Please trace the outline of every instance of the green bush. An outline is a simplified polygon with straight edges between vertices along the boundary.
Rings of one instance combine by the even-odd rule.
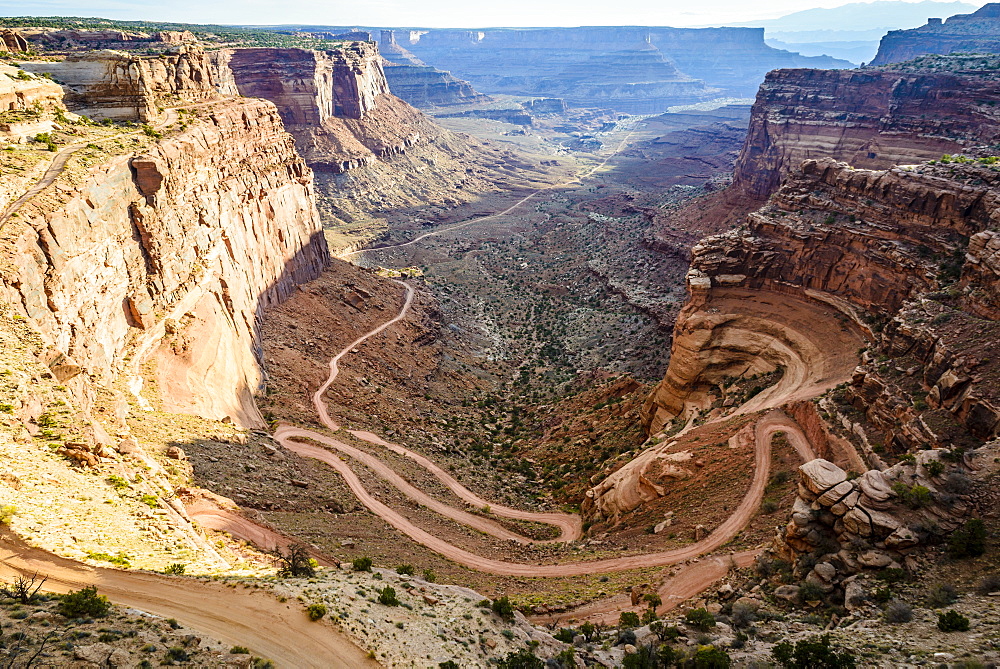
[[[545,662],[537,657],[529,649],[523,649],[519,651],[509,653],[505,658],[501,659],[497,662],[498,669],[545,669]]]
[[[641,626],[640,619],[637,613],[630,611],[625,611],[620,614],[618,626],[621,628],[633,628]]]
[[[176,646],[168,649],[165,655],[163,664],[171,665],[177,662],[183,663],[190,660],[189,654],[181,647],[177,647]]]
[[[492,601],[491,606],[492,611],[503,619],[506,620],[512,620],[514,617],[514,609],[507,596],[506,595]]]
[[[838,651],[832,647],[829,634],[798,641],[793,645],[787,641],[782,642],[773,647],[772,655],[779,665],[788,669],[853,669],[857,666],[854,654],[847,650]]]
[[[186,565],[182,563],[170,563],[164,570],[164,574],[175,575],[183,575],[186,570]]]
[[[415,572],[414,567],[409,564],[403,564],[396,567],[396,572],[401,575],[413,576]]]
[[[231,654],[250,654],[250,650],[248,648],[241,646],[233,646],[230,651]]]
[[[327,607],[321,603],[315,603],[309,605],[307,608],[307,615],[311,621],[317,621],[324,617],[327,613]]]
[[[715,627],[716,621],[713,615],[704,608],[697,608],[688,611],[685,615],[685,621],[690,625],[703,632]]]
[[[561,628],[557,633],[553,635],[555,639],[568,644],[572,643],[574,638],[576,634],[575,630],[568,628]]]
[[[428,569],[423,570],[422,575],[423,580],[432,583],[436,582],[436,574],[433,570],[428,568]]]
[[[395,590],[391,586],[387,586],[380,591],[378,598],[379,603],[388,606],[398,606],[399,602],[397,598]]]
[[[985,526],[982,520],[976,518],[968,521],[961,527],[954,531],[948,539],[948,551],[950,556],[957,559],[982,556],[986,551],[986,541],[987,535]]]
[[[731,666],[731,661],[727,652],[721,648],[714,646],[700,646],[695,653],[693,659],[693,667],[696,669],[727,669]]]
[[[970,627],[970,622],[967,617],[956,611],[952,610],[948,610],[947,612],[939,613],[937,625],[939,629],[944,632],[963,631],[968,631]]]
[[[817,584],[811,581],[804,581],[799,584],[798,598],[800,602],[812,602],[822,600],[824,594],[822,588]]]
[[[357,572],[365,571],[370,573],[373,562],[371,558],[367,557],[362,557],[356,558],[352,561],[352,569]]]
[[[913,509],[918,509],[927,506],[933,501],[933,497],[930,491],[927,487],[920,485],[907,486],[904,482],[895,482],[892,487],[893,491],[903,503]]]
[[[17,508],[13,505],[2,505],[0,508],[0,525],[9,525],[14,516],[17,512]]]
[[[73,591],[62,596],[58,606],[58,613],[68,618],[95,618],[104,617],[110,612],[111,604],[107,597],[98,594],[96,586],[87,586],[78,591]]]

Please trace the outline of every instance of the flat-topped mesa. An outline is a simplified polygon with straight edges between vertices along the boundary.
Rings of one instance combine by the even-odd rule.
[[[188,101],[204,101],[223,96],[235,96],[237,92],[227,69],[219,67],[219,53],[207,53],[196,47],[180,46],[171,53],[152,57],[135,55],[117,51],[92,51],[70,55],[62,62],[23,62],[22,67],[29,72],[50,74],[66,89],[65,102],[71,110],[93,118],[150,122],[159,118],[158,103],[165,96],[177,96]]]
[[[1000,53],[1000,3],[988,3],[972,14],[955,15],[943,21],[939,18],[929,18],[926,25],[913,29],[889,31],[881,40],[878,51],[871,65],[881,65],[906,61],[927,54],[976,53]]]
[[[256,48],[232,50],[228,55],[228,63],[240,92],[243,96],[269,99],[277,105],[287,126],[319,125],[331,117],[361,119],[375,107],[377,98],[390,92],[377,48],[369,42],[354,42],[336,50],[318,51],[303,49]]]
[[[150,33],[135,31],[71,29],[62,29],[37,27],[21,29],[21,32],[29,42],[39,45],[48,50],[67,51],[104,49],[129,50],[147,49],[153,46],[178,45],[197,41],[195,35],[189,31],[159,31]]]
[[[860,167],[875,169],[939,158],[942,154],[962,152],[963,147],[994,143],[1000,140],[1000,121],[991,110],[1000,100],[1000,74],[992,71],[952,73],[932,73],[864,69],[858,70],[779,70],[769,73],[761,86],[752,111],[747,140],[737,161],[732,190],[761,202],[778,189],[783,179],[806,159],[829,157]]]
[[[394,35],[398,45],[430,65],[450,71],[484,92],[571,99],[574,106],[592,107],[596,105],[623,111],[634,109],[661,111],[680,100],[696,101],[718,88],[730,95],[750,95],[765,72],[775,68],[800,66],[843,67],[849,63],[826,57],[812,59],[765,45],[763,29],[745,28],[684,29],[639,27],[581,27],[563,28],[410,31],[408,38]],[[614,83],[597,90],[598,98],[588,97],[586,86]]]

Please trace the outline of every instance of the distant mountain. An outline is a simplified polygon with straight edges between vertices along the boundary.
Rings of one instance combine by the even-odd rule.
[[[928,17],[948,17],[955,14],[970,13],[979,8],[983,3],[947,2],[928,0],[921,2],[906,2],[899,0],[877,0],[873,2],[856,2],[829,9],[817,8],[792,13],[779,18],[732,24],[743,27],[764,27],[768,31],[792,32],[807,31],[862,31],[913,28],[925,24]]]

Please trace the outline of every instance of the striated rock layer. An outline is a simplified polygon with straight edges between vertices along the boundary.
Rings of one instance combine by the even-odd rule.
[[[262,309],[283,299],[296,284],[315,278],[329,260],[313,199],[311,172],[298,155],[274,105],[261,100],[236,100],[215,105],[205,119],[151,146],[142,155],[121,155],[90,169],[73,184],[29,205],[5,226],[0,295],[33,320],[52,345],[53,372],[68,382],[79,371],[107,385],[124,374],[135,393],[142,388],[142,374],[154,379],[163,410],[194,413],[217,420],[228,416],[240,425],[261,425],[252,397],[260,383],[258,324]],[[150,358],[156,361],[155,371],[139,367]]]
[[[781,70],[769,73],[759,91],[751,115],[747,140],[736,166],[733,188],[761,202],[777,189],[784,177],[807,159],[830,157],[860,167],[875,169],[939,158],[942,154],[959,152],[966,146],[994,143],[1000,139],[1000,121],[992,109],[1000,100],[999,76],[994,72],[936,73],[859,70]]]
[[[844,414],[840,421],[873,457],[882,449],[906,450],[921,445],[943,445],[950,442],[974,444],[995,437],[1000,429],[999,374],[990,361],[997,280],[991,253],[1000,202],[1000,175],[989,157],[980,161],[876,171],[858,170],[832,160],[806,161],[762,210],[750,215],[743,229],[706,239],[694,249],[689,284],[693,297],[677,321],[671,363],[665,378],[647,402],[646,418],[653,431],[671,418],[707,408],[719,392],[712,389],[742,366],[753,372],[781,349],[770,343],[750,358],[746,349],[773,330],[774,317],[736,331],[724,315],[734,311],[746,319],[761,315],[755,301],[787,302],[789,294],[837,310],[836,320],[815,320],[808,329],[825,342],[821,354],[826,362],[838,351],[851,358],[849,347],[836,345],[835,327],[858,326],[875,342],[858,369],[846,375],[822,375],[829,386],[851,381],[831,399],[830,411]],[[717,301],[728,298],[734,290],[746,291],[747,302],[720,308]]]
[[[975,53],[1000,53],[1000,3],[988,3],[972,14],[956,15],[944,21],[940,18],[930,18],[926,25],[908,30],[892,30],[882,37],[877,54],[870,64],[881,65],[906,61],[925,54]]]
[[[147,122],[158,118],[158,100],[166,96],[178,95],[189,101],[201,101],[220,96],[234,96],[238,93],[228,70],[219,64],[220,52],[207,53],[198,48],[182,46],[172,53],[151,58],[114,51],[90,51],[72,55],[60,62],[23,63],[24,70],[37,73],[49,73],[66,87],[65,104],[79,113],[98,119],[106,118]]]

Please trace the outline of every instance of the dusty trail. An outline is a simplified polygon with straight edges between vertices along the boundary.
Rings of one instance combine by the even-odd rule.
[[[227,644],[245,646],[258,655],[290,667],[378,667],[348,637],[325,621],[310,622],[300,602],[279,603],[269,592],[228,587],[224,584],[148,573],[91,567],[29,546],[6,535],[0,539],[0,576],[8,580],[16,575],[38,573],[47,577],[46,590],[64,592],[92,585],[116,603],[177,620],[186,626],[216,638]]]
[[[328,445],[354,456],[354,451],[365,457],[359,458],[388,480],[391,475],[388,467],[371,456],[327,436],[304,428],[280,426],[274,437],[286,448],[301,455],[322,461],[339,472],[360,502],[386,522],[418,543],[466,567],[500,575],[546,577],[565,577],[670,565],[694,558],[719,548],[740,532],[754,515],[762,500],[769,477],[771,460],[771,440],[776,432],[785,432],[796,451],[806,460],[815,457],[805,436],[794,422],[779,410],[768,413],[757,422],[754,433],[755,470],[750,489],[734,512],[707,537],[701,541],[681,548],[649,554],[582,562],[547,565],[535,565],[491,559],[460,548],[418,527],[399,512],[373,497],[350,466],[329,450],[298,441],[304,438]],[[320,419],[329,429],[340,428],[329,416],[323,395],[337,377],[339,360],[357,346],[405,317],[412,303],[414,292],[409,285],[396,281],[407,290],[403,306],[397,315],[346,346],[330,362],[331,375],[312,397]],[[541,515],[495,506],[493,512],[502,515],[499,510],[512,511],[537,521]],[[449,488],[479,499],[450,477]],[[358,431],[355,436],[367,437],[377,443],[388,444],[373,435]],[[449,509],[449,518],[458,519],[461,510]],[[432,472],[445,473],[423,457]],[[406,493],[412,496],[414,488],[407,483]],[[396,447],[405,455],[413,453],[402,447]],[[481,518],[474,517],[478,526],[483,527]]]
[[[344,443],[304,429],[281,426],[275,433],[275,438],[289,449],[294,450],[284,439],[293,436],[314,439],[344,452],[370,467],[412,499],[446,516],[499,538],[513,540],[522,543],[548,543],[553,540],[537,541],[509,531],[493,522],[445,504],[416,489],[377,458]],[[349,431],[355,437],[387,448],[412,459],[425,468],[461,499],[476,507],[490,506],[491,512],[498,516],[553,525],[562,531],[556,542],[570,542],[582,536],[582,520],[573,514],[531,512],[492,504],[476,495],[435,464],[423,456],[401,446],[384,441],[372,433],[363,431]],[[405,289],[405,299],[400,312],[394,317],[347,345],[329,362],[330,374],[324,383],[313,395],[313,404],[322,423],[331,430],[339,430],[340,426],[330,416],[323,396],[339,375],[339,362],[342,357],[371,337],[376,335],[405,317],[411,308],[415,293],[411,286],[401,281],[394,281]]]
[[[489,220],[505,216],[542,193],[580,182],[604,167],[616,155],[626,146],[628,141],[636,131],[632,130],[623,139],[617,148],[596,165],[579,173],[574,177],[533,191],[507,208],[497,213],[471,219],[464,222],[444,227],[438,230],[422,234],[407,242],[393,245],[360,249],[343,253],[336,255],[340,259],[346,259],[366,253],[373,253],[407,247],[427,238],[439,235]]]

